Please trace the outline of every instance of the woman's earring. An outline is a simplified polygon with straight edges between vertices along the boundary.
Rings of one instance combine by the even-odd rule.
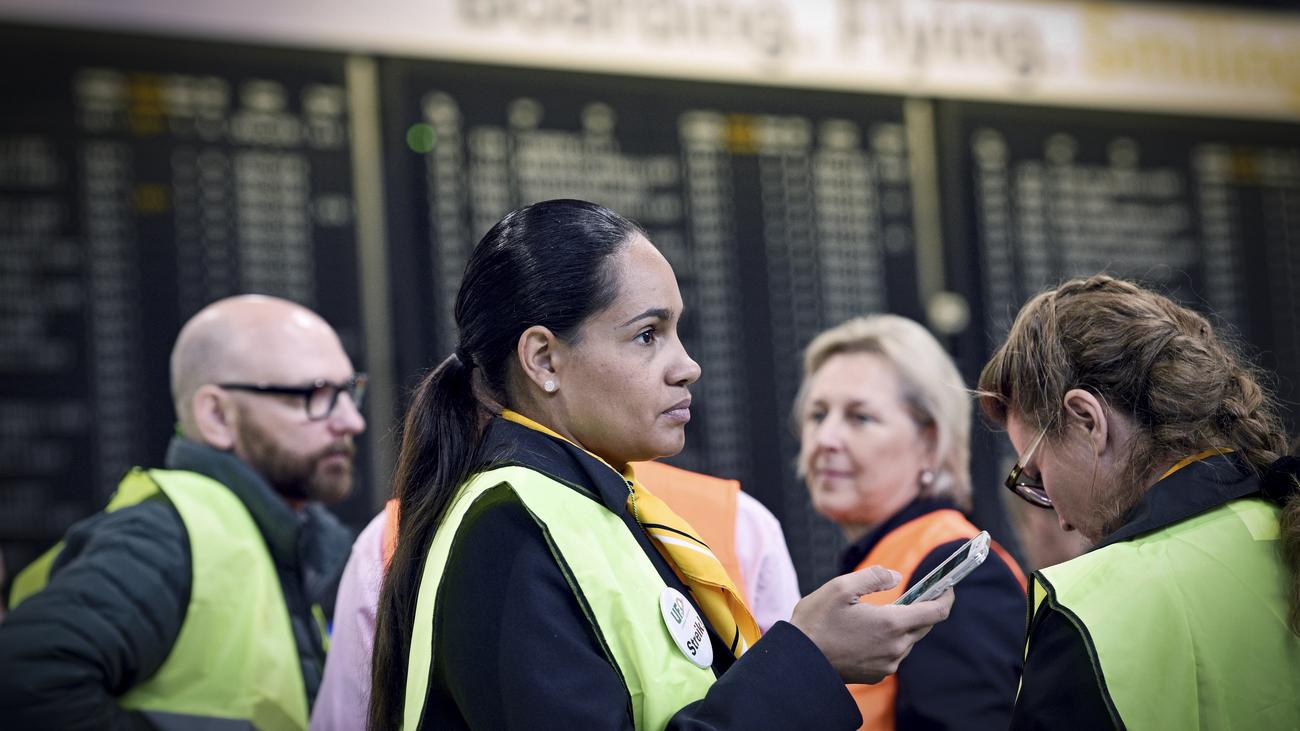
[[[919,473],[918,482],[922,488],[927,488],[934,484],[936,475],[931,469],[924,469]]]
[[[544,391],[548,393],[554,393],[557,389],[557,385],[554,380],[547,379],[543,386]]]

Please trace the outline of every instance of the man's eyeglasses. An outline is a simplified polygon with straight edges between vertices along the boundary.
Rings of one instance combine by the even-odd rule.
[[[328,418],[336,406],[340,393],[346,392],[358,410],[362,407],[367,383],[367,375],[359,373],[342,383],[334,383],[321,379],[305,386],[291,386],[262,383],[223,383],[215,384],[221,388],[265,394],[303,397],[308,420],[319,421]]]
[[[1047,433],[1048,427],[1044,427],[1031,442],[1025,452],[1014,465],[1004,483],[1007,488],[1034,506],[1046,509],[1053,509],[1053,503],[1046,491],[1040,477],[1031,477],[1024,474],[1024,466],[1030,460]]]

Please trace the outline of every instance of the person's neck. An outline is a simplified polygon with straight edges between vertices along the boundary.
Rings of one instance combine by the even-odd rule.
[[[1097,536],[1087,536],[1092,543],[1098,543],[1124,526],[1137,506],[1158,484],[1178,471],[1209,457],[1232,452],[1230,448],[1210,448],[1177,460],[1170,458],[1159,461],[1142,477],[1129,483],[1127,488],[1121,482],[1107,499],[1101,502],[1099,510],[1101,533]]]
[[[540,419],[548,419],[545,415],[539,419],[505,407],[500,414],[504,419],[547,435],[567,442],[580,449],[609,466],[621,475],[627,475],[629,471],[626,461],[612,461],[588,449],[566,430],[554,428]]]
[[[894,494],[883,504],[875,505],[865,521],[839,523],[839,525],[849,543],[855,543],[868,533],[881,525],[905,509],[920,497],[918,490],[904,490]]]

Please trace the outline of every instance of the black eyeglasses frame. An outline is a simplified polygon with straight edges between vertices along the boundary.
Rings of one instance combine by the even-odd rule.
[[[1036,507],[1049,510],[1054,509],[1054,505],[1040,478],[1032,478],[1024,475],[1024,466],[1033,456],[1046,434],[1050,425],[1044,427],[1033,439],[1023,455],[1017,459],[1004,483],[1005,487],[1022,499]]]
[[[363,406],[368,376],[364,373],[356,373],[345,382],[337,383],[324,379],[318,379],[309,385],[297,386],[268,383],[227,382],[214,384],[220,388],[268,395],[297,396],[303,399],[304,408],[310,421],[322,421],[329,418],[337,405],[340,393],[347,392],[358,411]],[[325,388],[332,389],[328,404],[323,413],[313,414],[311,406],[313,395]]]

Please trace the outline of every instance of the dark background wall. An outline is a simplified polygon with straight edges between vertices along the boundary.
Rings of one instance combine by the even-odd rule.
[[[812,513],[792,465],[798,447],[787,416],[798,384],[800,350],[816,332],[857,314],[890,311],[927,322],[951,350],[970,386],[1023,299],[1061,279],[1102,270],[1139,279],[1218,318],[1271,374],[1293,420],[1299,362],[1300,125],[1288,122],[1061,108],[511,68],[383,56],[362,59],[369,85],[357,83],[357,58],[329,52],[13,25],[0,26],[0,63],[20,71],[0,78],[0,526],[0,545],[10,574],[102,504],[126,467],[159,462],[174,422],[167,390],[167,355],[180,324],[205,303],[236,292],[274,293],[314,307],[336,326],[354,360],[380,383],[360,485],[338,513],[359,528],[386,496],[385,471],[406,388],[454,347],[450,307],[468,251],[500,214],[530,201],[576,196],[608,204],[642,224],[675,267],[686,303],[685,339],[705,371],[680,465],[738,479],[780,518],[806,590],[830,575],[841,540],[835,528]],[[1015,550],[998,483],[1012,457],[1002,438],[975,424],[976,520]],[[936,243],[942,297],[926,284],[925,242]]]

